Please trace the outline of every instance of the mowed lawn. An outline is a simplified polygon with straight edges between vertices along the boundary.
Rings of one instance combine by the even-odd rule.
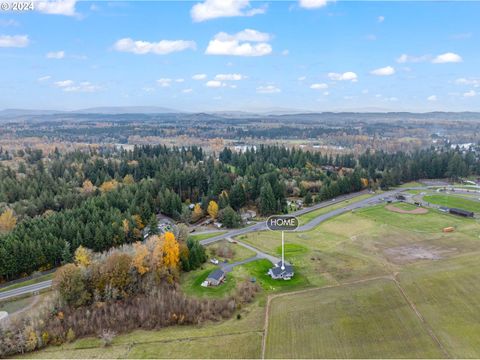
[[[480,253],[456,257],[442,262],[419,264],[406,268],[399,276],[403,288],[422,314],[452,358],[480,358]]]
[[[399,292],[393,281],[380,279],[360,284],[322,289],[275,298],[271,302],[266,349],[266,358],[439,358],[443,356],[441,350],[429,335],[418,318]]]
[[[480,212],[480,201],[471,200],[466,198],[457,196],[441,195],[425,195],[423,200],[430,203],[442,206],[453,208],[458,208],[470,211],[475,212],[475,213]]]

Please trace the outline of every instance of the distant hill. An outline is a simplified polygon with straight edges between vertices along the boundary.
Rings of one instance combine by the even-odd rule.
[[[149,106],[134,106],[130,107],[98,107],[83,109],[72,111],[69,113],[88,114],[146,114],[169,113],[180,113],[181,111],[163,107]]]

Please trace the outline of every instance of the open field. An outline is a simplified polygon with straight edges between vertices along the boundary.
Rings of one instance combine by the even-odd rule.
[[[428,202],[438,205],[443,206],[454,208],[459,208],[470,211],[475,212],[480,212],[480,201],[471,200],[457,196],[441,195],[426,195],[423,199]]]
[[[414,181],[410,182],[403,184],[399,186],[398,187],[398,188],[402,188],[417,187],[425,187],[426,185],[422,183]]]
[[[236,244],[234,244],[226,240],[222,240],[208,245],[206,246],[207,254],[211,256],[216,258],[221,261],[227,260],[230,262],[235,262],[247,259],[256,255],[256,253],[249,249],[243,246]],[[223,257],[217,254],[217,248],[225,248],[224,250],[232,251],[230,252],[234,255],[230,258]]]
[[[420,215],[428,213],[428,209],[420,207],[417,207],[413,205],[406,203],[394,203],[396,204],[391,204],[386,206],[385,208],[390,211],[399,213],[404,214],[409,214]]]
[[[9,313],[10,314],[25,308],[32,304],[34,300],[34,298],[30,296],[21,298],[9,301],[6,301],[0,302],[0,311],[5,311]]]
[[[318,290],[278,297],[271,301],[271,305],[265,354],[267,358],[397,358],[401,357],[414,358],[438,358],[443,356],[438,346],[425,330],[420,321],[391,280],[376,280],[365,283]]]
[[[480,358],[480,308],[478,300],[480,296],[480,274],[479,252],[438,262],[434,265],[427,263],[422,263],[407,267],[399,276],[400,281],[405,290],[436,334],[452,358]]]

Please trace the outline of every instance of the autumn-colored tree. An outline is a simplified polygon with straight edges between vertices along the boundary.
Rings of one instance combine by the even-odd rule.
[[[116,252],[112,253],[114,254],[109,255],[104,264],[102,271],[107,283],[111,289],[116,289],[122,297],[126,296],[129,286],[133,280],[130,272],[130,268],[132,261],[132,257],[126,253]]]
[[[90,295],[86,289],[84,275],[83,277],[82,269],[73,264],[67,264],[57,270],[53,282],[54,288],[58,290],[60,297],[60,299],[69,305],[78,306],[84,305],[90,298]]]
[[[203,215],[203,211],[200,204],[198,203],[197,203],[194,208],[192,216],[193,221],[198,221]]]
[[[135,183],[135,181],[132,175],[131,174],[127,174],[123,179],[123,183],[127,185],[131,185]]]
[[[95,187],[89,179],[88,179],[84,181],[82,187],[82,192],[87,193],[93,193],[91,192],[95,191]]]
[[[92,260],[92,251],[80,245],[75,252],[74,256],[74,260],[77,265],[80,265],[86,267],[90,265]]]
[[[366,188],[367,187],[369,183],[368,179],[364,178],[361,178],[361,180],[362,188]]]
[[[133,258],[132,263],[134,267],[140,275],[142,275],[149,271],[148,263],[148,259],[149,253],[147,246],[139,242],[133,243],[135,254]]]
[[[123,231],[125,235],[125,237],[129,237],[128,236],[130,229],[129,221],[126,219],[125,219],[122,221],[122,225]]]
[[[165,267],[172,270],[177,269],[179,262],[179,245],[173,233],[168,232],[164,234],[163,249],[163,254],[164,258],[163,261]]]
[[[17,220],[13,212],[14,211],[10,209],[6,209],[0,216],[0,233],[5,233],[10,231],[14,229],[16,225]]]
[[[118,184],[118,183],[114,178],[113,180],[107,181],[106,181],[100,186],[100,190],[103,192],[108,192],[113,190],[117,188]]]
[[[142,230],[144,228],[144,224],[143,224],[141,216],[136,214],[137,215],[133,215],[132,217],[135,222],[136,228]]]
[[[214,200],[210,201],[208,206],[207,211],[210,216],[212,219],[216,219],[218,215],[219,208],[218,204],[214,201],[212,201]]]

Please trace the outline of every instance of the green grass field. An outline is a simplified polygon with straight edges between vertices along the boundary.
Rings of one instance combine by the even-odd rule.
[[[236,244],[231,243],[226,240],[223,240],[206,246],[207,252],[211,257],[214,257],[221,261],[226,260],[230,262],[235,262],[250,258],[256,255],[256,253],[249,249],[243,246]],[[233,257],[228,259],[220,256],[216,255],[215,249],[219,247],[224,247],[222,246],[228,247],[233,253]]]
[[[199,297],[223,297],[234,291],[237,280],[230,272],[227,275],[224,283],[216,287],[202,287],[201,284],[208,276],[213,271],[219,267],[212,264],[208,265],[204,266],[204,269],[199,269],[183,274],[181,280],[181,286],[183,291],[188,295]]]
[[[479,306],[480,290],[480,273],[479,252],[473,254],[450,259],[432,264],[420,264],[409,267],[400,274],[400,281],[405,290],[441,341],[451,357],[458,358],[480,358],[480,310]]]
[[[377,280],[355,285],[311,291],[300,294],[287,295],[272,300],[266,348],[266,358],[441,358],[442,354],[437,345],[428,334],[397,288],[391,280]]]
[[[424,201],[443,206],[462,209],[474,212],[480,212],[480,201],[471,200],[457,196],[441,195],[427,195],[423,197]]]

